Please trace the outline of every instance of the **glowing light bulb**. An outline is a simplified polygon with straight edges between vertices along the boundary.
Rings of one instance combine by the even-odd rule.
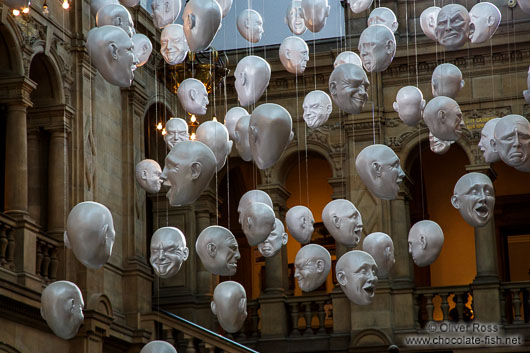
[[[30,10],[29,7],[25,7],[24,9],[23,7],[22,13],[27,14],[28,14]]]
[[[64,10],[65,8],[65,10],[69,8],[70,6],[68,0],[64,0],[62,6]]]
[[[167,134],[167,132],[165,128],[164,128],[161,133],[163,136]]]
[[[191,140],[196,140],[196,134],[193,132],[190,137]]]
[[[13,9],[13,10],[12,12],[14,16],[18,16],[20,15],[20,11],[17,9]]]
[[[218,122],[216,121],[218,121],[216,117],[217,116],[213,116],[212,121]]]
[[[160,121],[156,126],[157,130],[162,130],[163,128],[162,124]]]
[[[47,15],[48,13],[49,15],[49,10],[47,4],[44,4],[43,7],[43,14]]]
[[[196,119],[195,115],[192,115],[190,119],[191,122],[194,123],[195,123],[197,119]]]

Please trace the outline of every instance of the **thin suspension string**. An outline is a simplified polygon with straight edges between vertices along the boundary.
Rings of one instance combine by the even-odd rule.
[[[169,202],[167,202],[165,203],[166,207],[165,217],[166,219],[166,227],[169,226]],[[163,110],[164,116],[164,121],[165,121],[164,125],[167,125],[167,120],[168,122],[167,116],[167,112],[168,110],[166,106],[164,106],[164,112]],[[163,87],[164,103],[167,102],[166,94],[167,90],[167,89],[164,85]],[[164,78],[167,77],[166,74],[166,69],[167,65],[165,63],[164,66]]]
[[[410,65],[409,46],[409,33],[408,14],[408,0],[406,0],[405,3],[405,14],[406,34],[406,43],[407,63],[407,85],[410,85]]]
[[[66,125],[63,122],[64,141],[64,145],[63,149],[64,149],[63,161],[64,167],[63,175],[64,179],[63,202],[63,230],[66,231],[66,217],[69,206],[67,199],[67,189],[68,185],[67,180],[67,151],[66,153],[67,145]],[[67,253],[67,248],[63,243],[63,264],[64,268],[63,276],[66,281],[67,278],[67,259],[66,261]],[[65,11],[62,11],[62,21],[63,23],[62,28],[62,32],[63,42],[65,42],[65,18],[64,20],[65,15]],[[91,58],[89,55],[90,64],[91,66]]]
[[[295,73],[295,81],[296,103],[296,126],[297,132],[296,136],[297,140],[297,144],[296,149],[297,149],[298,169],[298,175],[299,197],[299,203],[302,204],[302,195],[301,174],[301,170],[300,147],[300,136],[301,138],[300,132],[299,111],[299,107],[298,84],[298,74],[296,70]]]

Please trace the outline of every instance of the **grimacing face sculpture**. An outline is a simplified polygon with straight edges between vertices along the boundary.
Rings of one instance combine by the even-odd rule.
[[[83,311],[84,303],[81,291],[74,283],[67,281],[57,281],[49,284],[43,291],[41,298],[41,315],[55,335],[66,340],[70,339],[76,336],[81,325],[84,319]]]
[[[468,11],[464,6],[457,4],[449,4],[442,7],[438,14],[435,32],[438,43],[449,49],[456,49],[464,45],[467,41],[469,37],[470,17]]]
[[[164,136],[164,140],[169,150],[173,148],[176,144],[180,142],[189,140],[188,124],[184,119],[178,118],[170,118],[166,123],[165,127],[166,133]]]
[[[493,215],[493,211],[495,203],[495,199],[493,185],[490,179],[487,175],[480,173],[472,172],[464,175],[457,181],[451,201],[452,205],[456,208],[467,223],[474,227],[482,227],[486,225]]]
[[[309,49],[306,43],[302,38],[295,36],[289,36],[284,39],[281,44],[279,50],[279,54],[280,60],[286,71],[296,74],[301,74],[305,71],[307,64],[309,60]]]
[[[395,33],[398,27],[398,24],[396,16],[392,10],[386,7],[378,7],[371,11],[367,21],[368,26],[379,24],[384,25],[392,31],[392,33]]]
[[[460,108],[456,101],[451,98],[444,96],[438,96],[429,101],[426,106],[424,112],[424,120],[431,133],[438,138],[444,141],[455,141],[459,139],[465,126]]]
[[[208,48],[216,35],[221,26],[222,10],[218,2],[214,0],[190,0],[185,6],[182,17],[185,36],[189,47],[192,52],[198,52]]]
[[[354,205],[354,204],[347,200],[343,199],[338,199],[330,202],[325,206],[322,212],[322,219],[325,227],[333,237],[337,243],[341,244],[347,247],[356,247],[360,241],[362,233],[363,226],[361,214]]]
[[[490,142],[492,148],[494,152],[497,152],[501,160],[508,165],[515,168],[524,168],[520,171],[527,171],[525,167],[528,162],[530,155],[530,124],[527,119],[520,115],[512,114],[504,117],[499,121],[497,123],[494,130],[494,138]]]
[[[323,91],[319,90],[315,90],[308,93],[304,99],[303,104],[303,118],[309,128],[315,129],[321,126],[327,122],[332,111],[332,103],[331,99],[327,93]]]
[[[184,33],[183,26],[179,24],[170,24],[163,28],[160,41],[161,47],[160,51],[166,63],[170,65],[175,65],[183,62],[189,50],[189,49]]]
[[[157,340],[148,343],[144,346],[140,352],[141,353],[177,353],[176,349],[169,343],[165,341]]]
[[[204,229],[199,235],[196,242],[196,251],[200,259],[206,270],[215,275],[228,276],[234,276],[237,270],[237,262],[240,258],[240,254],[238,248],[238,244],[233,234],[226,228],[219,226],[211,226]]]
[[[224,119],[224,123],[228,131],[230,138],[230,139],[235,140],[235,136],[236,125],[239,119],[244,116],[248,116],[250,115],[247,110],[241,107],[234,107],[230,109],[229,109],[226,114]]]
[[[110,25],[119,27],[123,29],[131,39],[135,33],[133,20],[129,12],[123,5],[117,4],[108,4],[103,7],[97,12],[96,19],[96,23],[97,27],[101,27],[106,25]]]
[[[292,0],[287,10],[285,18],[285,22],[288,26],[291,32],[296,35],[301,35],[306,32],[307,28],[304,21],[301,5],[301,0]]]
[[[183,0],[153,0],[151,5],[153,13],[153,20],[155,27],[162,28],[172,23],[176,20],[180,13],[182,4],[181,1]]]
[[[317,244],[309,244],[304,246],[297,252],[294,265],[295,267],[295,272],[294,276],[301,290],[305,292],[310,292],[320,287],[326,280],[331,268],[331,257],[327,249]]]
[[[364,70],[359,66],[352,64],[343,64],[336,67],[331,74],[329,80],[329,89],[332,99],[339,107],[341,109],[350,114],[356,114],[360,113],[368,98],[367,90],[368,90],[370,83]]]
[[[108,83],[121,87],[129,87],[134,77],[134,72],[139,61],[134,52],[134,46],[132,40],[122,28],[114,26],[109,25],[105,26],[93,28],[88,32],[86,46],[92,63]]]
[[[136,180],[141,187],[148,193],[155,193],[159,192],[163,181],[160,177],[161,177],[162,171],[160,165],[155,161],[150,159],[146,159],[141,161],[136,165],[135,172]]]
[[[379,144],[376,144],[365,147],[358,155],[355,163],[358,174],[365,185],[375,196],[385,200],[392,200],[397,197],[399,190],[399,185],[402,181],[405,175],[401,167],[399,158],[391,148],[385,145]]]
[[[433,72],[431,81],[432,91],[434,97],[440,96],[444,96],[449,97],[455,99],[459,92],[463,89],[465,82],[463,79],[462,73],[458,67],[452,64],[448,63],[444,63],[437,66]]]
[[[208,95],[206,88],[202,82],[194,78],[190,78],[183,80],[178,89],[177,94],[179,101],[182,105],[186,111],[192,114],[202,115],[206,114],[207,110],[207,105],[209,104]]]
[[[282,246],[287,244],[288,240],[288,236],[282,223],[280,219],[276,218],[275,221],[275,226],[272,232],[268,236],[265,240],[257,245],[259,252],[265,257],[271,257],[280,251]]]
[[[330,13],[331,8],[328,3],[328,0],[302,0],[301,4],[302,12],[302,17],[303,15],[305,25],[311,32],[316,33],[321,31],[325,25],[328,17]]]
[[[260,57],[256,56],[246,56],[238,62],[234,73],[235,81],[234,85],[238,95],[238,100],[242,106],[246,106],[251,105],[257,102],[263,94],[269,83],[271,75],[271,68],[267,61]]]
[[[378,278],[387,278],[389,273],[395,262],[393,242],[389,235],[381,232],[375,232],[366,236],[363,241],[362,250],[373,256],[378,268]]]
[[[260,14],[256,11],[252,9],[246,9],[239,14],[237,18],[237,27],[240,34],[248,41],[252,43],[256,43],[260,41],[264,32],[263,27],[263,20]]]
[[[108,208],[100,203],[89,201],[79,203],[73,207],[68,216],[64,236],[64,240],[65,246],[71,249],[78,260],[89,269],[97,269],[103,266],[107,262],[111,255],[113,246],[115,239],[115,233],[112,215]]]
[[[470,19],[469,38],[472,43],[482,43],[490,39],[496,31],[501,21],[501,13],[497,7],[492,2],[480,2],[473,6],[469,13]]]
[[[196,131],[196,137],[197,141],[200,141],[207,145],[214,153],[217,165],[216,171],[220,171],[226,163],[226,160],[232,149],[233,141],[230,141],[228,131],[224,125],[216,121],[207,121],[201,124],[200,124]]]
[[[244,194],[241,198],[239,202],[237,211],[239,215],[239,223],[243,225],[243,213],[252,203],[256,202],[260,202],[265,204],[273,208],[273,202],[268,194],[261,190],[250,190]]]
[[[360,13],[368,9],[372,4],[373,0],[347,0],[351,10],[355,13]]]
[[[494,130],[496,125],[501,118],[493,118],[485,123],[481,131],[481,138],[478,144],[478,146],[482,153],[486,163],[491,163],[499,161],[501,160],[497,152],[494,152],[492,147],[491,142],[494,138]]]
[[[373,257],[365,251],[357,250],[352,250],[340,257],[336,265],[336,278],[341,288],[350,301],[358,305],[367,305],[371,303],[375,295],[376,285],[378,281],[378,267]]]
[[[304,206],[294,206],[287,211],[286,216],[286,224],[289,231],[295,240],[302,244],[306,244],[310,242],[312,235],[314,231],[314,218],[312,213],[310,209]]]
[[[271,207],[264,203],[258,202],[254,202],[243,211],[243,216],[242,229],[247,239],[250,246],[255,246],[266,240],[269,235],[275,228],[275,216],[274,211]]]
[[[170,182],[171,186],[166,196],[171,206],[176,206],[187,205],[195,202],[202,192],[207,186],[214,174],[216,169],[216,163],[215,156],[208,146],[198,141],[183,141],[175,145],[168,154],[165,159],[165,168],[162,174],[161,178]]]
[[[133,35],[132,39],[134,47],[134,52],[137,57],[139,61],[137,67],[144,65],[148,60],[151,54],[152,50],[152,44],[148,37],[141,33],[137,33]]]
[[[216,315],[220,325],[226,331],[232,333],[239,331],[242,327],[247,317],[247,302],[245,289],[242,285],[234,281],[224,281],[217,285],[214,291],[213,300],[211,303],[211,309],[213,314]]]
[[[250,147],[249,134],[250,115],[247,115],[240,118],[236,125],[235,134],[235,138],[234,140],[236,148],[241,158],[245,161],[252,161],[252,155]]]
[[[233,0],[216,0],[219,4],[222,10],[222,18],[223,18],[227,15],[230,10],[232,6]]]
[[[358,48],[363,66],[367,72],[381,72],[387,69],[394,57],[396,50],[396,42],[394,34],[389,28],[384,25],[375,24],[368,27],[362,32],[359,41]]]
[[[172,227],[161,227],[153,234],[150,245],[150,262],[157,276],[161,278],[170,278],[177,274],[180,269],[183,262],[187,260],[189,254],[189,250],[186,246],[186,240],[184,235],[178,228]]]
[[[354,64],[361,67],[362,69],[362,62],[359,56],[359,55],[354,52],[350,51],[342,51],[336,58],[334,62],[334,68],[335,68],[340,65],[348,63],[350,64]]]
[[[442,155],[446,153],[454,142],[455,141],[444,141],[439,139],[430,132],[429,133],[429,143],[431,151],[439,155]]]
[[[401,120],[408,126],[416,126],[423,116],[423,113],[426,103],[423,97],[421,90],[414,86],[405,86],[399,90],[396,96],[396,100],[393,104],[393,108],[398,114]]]
[[[410,229],[408,237],[409,251],[415,264],[420,267],[424,267],[430,265],[438,258],[444,243],[444,236],[441,227],[435,222],[428,220],[424,220],[416,223]]]
[[[423,32],[427,37],[435,41],[437,41],[435,30],[436,30],[438,13],[440,12],[441,8],[436,6],[433,6],[426,9],[421,13],[420,18],[420,25]]]

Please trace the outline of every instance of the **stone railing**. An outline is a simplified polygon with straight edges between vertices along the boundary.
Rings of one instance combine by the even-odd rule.
[[[14,230],[16,223],[13,219],[5,215],[0,213],[0,267],[10,270],[15,270],[15,234]]]
[[[331,302],[331,298],[329,294],[321,295],[307,295],[292,297],[288,297],[285,301],[287,307],[287,311],[289,319],[289,337],[313,336],[318,335],[327,335],[332,329],[333,325],[332,318],[333,314]]]
[[[57,276],[58,260],[58,255],[57,253],[60,246],[59,242],[49,237],[43,233],[37,233],[36,248],[36,269],[35,273],[46,283],[55,281]]]
[[[260,309],[258,300],[254,299],[255,300],[247,300],[247,318],[241,330],[236,333],[232,334],[227,333],[226,336],[231,339],[237,340],[238,342],[242,342],[246,344],[251,342],[255,343],[259,339],[260,335],[259,328],[259,311]]]
[[[530,324],[530,281],[523,282],[505,282],[501,283],[501,291],[500,295],[501,303],[501,319],[503,324],[508,325],[519,325]]]
[[[414,300],[416,324],[417,328],[423,328],[426,323],[430,321],[469,321],[473,320],[472,301],[470,294],[470,290],[469,286],[453,286],[449,287],[439,287],[417,288],[414,293]]]

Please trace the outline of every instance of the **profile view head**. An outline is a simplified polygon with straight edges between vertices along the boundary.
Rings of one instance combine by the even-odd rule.
[[[192,114],[202,115],[206,114],[207,110],[207,105],[209,104],[208,95],[205,85],[197,79],[193,78],[188,78],[183,81],[178,88],[177,94],[179,101],[182,105],[186,111]]]
[[[332,72],[329,79],[329,89],[332,99],[339,107],[341,109],[350,114],[356,114],[360,113],[364,105],[368,99],[368,95],[367,91],[370,85],[370,83],[364,70],[360,67],[354,64],[343,64],[336,67]]]
[[[392,31],[392,33],[395,33],[398,27],[398,24],[396,16],[392,10],[386,7],[378,7],[371,11],[367,21],[369,27],[373,25],[378,24],[384,25]]]
[[[224,123],[228,131],[230,138],[230,139],[235,140],[235,133],[236,125],[239,119],[244,116],[249,116],[249,114],[247,110],[241,107],[232,107],[232,108],[228,110],[226,114],[224,119]]]
[[[381,72],[387,69],[394,57],[396,50],[396,42],[394,34],[387,26],[380,24],[376,24],[368,27],[362,32],[359,41],[358,48],[363,66],[367,72]]]
[[[373,256],[378,268],[378,278],[386,278],[388,275],[395,262],[393,242],[389,235],[381,232],[376,232],[368,235],[363,239],[362,250]]]
[[[263,20],[260,14],[256,11],[252,9],[246,9],[239,14],[237,18],[237,27],[240,34],[247,40],[252,43],[256,43],[260,41],[264,32],[263,27]]]
[[[262,242],[257,245],[259,252],[265,257],[271,257],[280,251],[282,246],[287,244],[288,240],[288,236],[286,232],[283,224],[280,219],[276,218],[275,221],[275,226],[266,239]]]
[[[437,41],[435,32],[437,24],[437,18],[439,11],[440,13],[441,8],[436,6],[431,6],[423,11],[420,16],[420,25],[422,30],[426,36],[432,40]]]
[[[222,10],[218,2],[214,0],[189,0],[185,7],[182,15],[184,31],[189,48],[193,52],[198,52],[208,48],[216,35],[221,26]]]
[[[494,152],[497,152],[501,160],[508,165],[515,168],[522,167],[528,162],[530,155],[530,122],[521,115],[514,114],[503,117],[497,123],[494,130],[494,138],[489,142]]]
[[[188,126],[187,122],[183,119],[179,118],[171,118],[166,122],[165,129],[166,133],[164,136],[164,140],[170,150],[178,143],[180,142],[189,140],[189,135]]]
[[[151,5],[153,13],[153,22],[156,27],[161,28],[173,23],[177,18],[180,13],[182,4],[181,0],[153,0]]]
[[[108,4],[103,7],[97,12],[96,19],[96,23],[97,27],[101,27],[106,25],[110,25],[119,27],[123,29],[131,39],[135,33],[133,20],[129,12],[123,5],[117,4]]]
[[[327,93],[323,91],[319,90],[315,90],[308,93],[305,97],[303,103],[303,118],[309,128],[314,129],[319,127],[326,123],[332,111],[332,103],[331,99]]]
[[[234,85],[238,95],[238,100],[242,106],[247,106],[256,103],[261,97],[269,84],[271,73],[270,65],[263,58],[256,56],[246,56],[238,62],[234,73],[235,81]]]
[[[469,37],[470,17],[468,11],[464,6],[457,4],[449,4],[442,7],[438,14],[435,32],[438,43],[449,49],[456,49],[464,45],[467,41]]]
[[[119,4],[119,0],[92,0],[90,3],[90,11],[93,16],[97,16],[97,12],[103,7],[109,4]],[[12,6],[15,7],[19,7],[17,6]],[[7,6],[7,2],[5,2],[6,4]]]
[[[438,96],[429,101],[426,106],[424,112],[424,120],[430,131],[434,136],[444,141],[455,141],[459,139],[462,134],[462,130],[465,126],[460,108],[457,102],[451,98],[444,96]]]
[[[433,72],[431,82],[432,88],[432,92],[434,97],[440,96],[444,96],[449,97],[454,99],[463,88],[465,84],[462,74],[461,70],[456,66],[452,64],[448,63],[444,63],[437,66]]]
[[[162,184],[161,176],[162,172],[160,165],[155,161],[150,159],[146,159],[141,161],[136,165],[135,172],[136,179],[138,183],[143,189],[149,193],[155,193],[159,192]]]
[[[140,352],[141,353],[177,353],[176,349],[169,343],[165,341],[157,340],[150,342],[144,346]]]
[[[301,74],[305,71],[307,64],[309,60],[309,49],[306,43],[302,38],[295,36],[289,36],[284,39],[281,44],[279,50],[280,61],[286,70],[291,73],[297,74]]]
[[[320,245],[314,244],[309,244],[304,246],[297,252],[294,265],[295,267],[295,272],[294,276],[301,290],[305,292],[310,292],[320,287],[326,280],[331,268],[331,257],[329,251]]]
[[[235,130],[235,136],[234,140],[236,148],[241,158],[245,161],[252,161],[252,154],[250,148],[249,133],[250,115],[247,115],[240,118],[236,125]]]
[[[362,63],[360,58],[359,55],[354,52],[350,51],[344,51],[337,55],[337,56],[334,62],[334,68],[335,68],[340,65],[348,63],[350,64],[354,64],[361,67],[362,69]]]
[[[481,138],[478,144],[479,148],[483,154],[484,159],[486,163],[491,163],[496,162],[501,160],[497,152],[494,152],[492,147],[491,142],[494,138],[494,130],[496,125],[501,118],[493,118],[485,123],[481,131]]]
[[[207,186],[214,174],[216,169],[216,161],[215,156],[208,146],[201,142],[189,140],[177,143],[168,154],[165,159],[165,168],[162,174],[161,178],[170,182],[171,186],[166,196],[171,206],[178,206],[190,204],[196,201],[202,192]]]
[[[422,119],[426,102],[423,98],[421,90],[414,86],[405,86],[399,90],[396,96],[396,100],[393,104],[393,109],[398,113],[401,120],[408,126],[416,126],[418,122]]]
[[[424,267],[433,263],[439,255],[443,246],[444,240],[443,232],[440,226],[435,222],[428,220],[424,220],[416,223],[410,229],[408,237],[409,251],[415,264],[420,267]]]
[[[129,36],[122,28],[109,25],[93,28],[88,32],[86,46],[92,63],[108,83],[122,87],[129,87],[134,77],[134,72],[139,61],[134,52],[134,46],[132,40]]]
[[[451,198],[451,202],[454,207],[459,210],[461,215],[467,223],[474,227],[484,227],[492,217],[495,203],[495,199],[493,185],[489,177],[482,173],[471,172],[464,175],[458,180],[454,188],[454,193]]]
[[[160,41],[161,46],[160,51],[166,63],[170,65],[175,65],[180,63],[184,61],[188,52],[189,52],[189,48],[184,34],[183,26],[179,24],[170,24],[163,28]]]
[[[336,278],[341,288],[350,301],[358,305],[367,305],[371,303],[375,295],[376,285],[378,281],[378,267],[373,257],[365,251],[357,250],[352,250],[341,256],[337,262],[336,267]]]
[[[469,13],[470,17],[469,38],[472,43],[482,43],[490,39],[496,31],[501,21],[501,13],[497,7],[492,2],[480,2],[473,6]]]
[[[152,44],[148,37],[141,33],[137,33],[133,35],[132,39],[134,47],[134,52],[140,62],[137,65],[138,67],[144,65],[148,60],[151,54],[152,50]]]
[[[81,291],[74,283],[66,281],[57,281],[50,284],[43,290],[41,298],[41,315],[55,335],[66,340],[70,339],[76,336],[81,325],[84,319],[83,311],[84,303]]]
[[[115,239],[115,233],[112,215],[108,208],[99,203],[90,201],[84,201],[74,206],[68,215],[64,237],[65,245],[72,250],[75,256],[82,264],[91,269],[97,269],[103,266],[107,262],[111,255],[113,246]]]
[[[361,214],[354,205],[354,204],[347,200],[343,199],[337,199],[328,203],[322,211],[322,219],[325,227],[333,237],[337,243],[341,244],[347,247],[356,247],[360,241],[362,233],[363,226]]]
[[[239,223],[243,225],[243,214],[246,209],[253,203],[258,202],[263,203],[267,205],[273,209],[273,202],[268,194],[261,190],[250,190],[243,195],[240,200],[238,206],[237,211],[239,215]]]
[[[274,210],[266,204],[259,202],[253,203],[243,211],[243,218],[242,229],[247,239],[250,246],[255,246],[264,241],[274,229],[275,225],[275,217]]]
[[[150,246],[150,262],[157,276],[164,278],[169,278],[177,274],[180,269],[183,262],[187,260],[189,254],[189,250],[186,246],[186,240],[184,235],[178,228],[172,227],[161,227],[152,235]]]
[[[288,26],[291,32],[296,35],[301,35],[306,32],[307,28],[305,25],[301,5],[302,0],[291,0],[287,10],[285,18],[285,22]]]
[[[392,200],[397,197],[399,190],[399,185],[402,181],[405,175],[401,167],[399,158],[391,148],[385,145],[379,144],[375,144],[366,147],[359,153],[356,159],[356,170],[366,187],[376,196],[382,199],[388,200]]]
[[[216,170],[220,171],[226,163],[226,160],[232,149],[233,141],[230,141],[228,131],[224,125],[216,121],[207,121],[201,124],[200,124],[196,131],[196,139],[207,145],[214,153],[217,165]]]
[[[219,226],[210,226],[203,230],[199,235],[196,242],[196,251],[202,263],[209,272],[216,275],[227,276],[234,276],[237,270],[237,262],[240,258],[238,244],[233,234],[226,228]]]
[[[444,141],[439,139],[430,132],[429,133],[429,143],[431,151],[439,155],[442,155],[446,153],[454,142],[455,141]]]
[[[302,244],[306,244],[310,242],[312,235],[314,231],[314,218],[312,213],[310,209],[304,206],[294,206],[289,209],[286,214],[286,221],[287,227],[289,231],[295,240]]]
[[[368,9],[372,4],[373,0],[347,0],[348,3],[352,12],[357,13],[357,14],[362,12]]]
[[[321,31],[325,25],[331,9],[330,5],[328,4],[328,0],[302,0],[301,5],[302,11],[302,15],[304,19],[305,25],[311,32],[316,33]]]
[[[219,323],[224,330],[230,333],[238,332],[242,328],[247,316],[247,302],[245,289],[242,285],[234,281],[225,281],[218,284],[214,290],[213,299],[211,306],[212,313],[217,316]]]

